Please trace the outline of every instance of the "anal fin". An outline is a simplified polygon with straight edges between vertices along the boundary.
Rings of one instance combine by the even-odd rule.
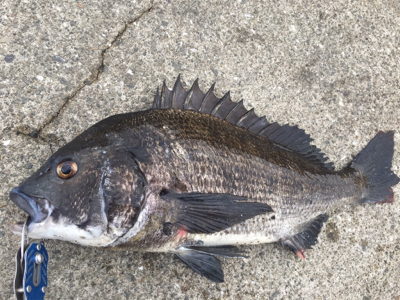
[[[301,258],[305,259],[304,253],[306,249],[311,249],[313,245],[317,244],[317,237],[320,232],[324,222],[328,219],[328,214],[321,214],[314,219],[305,226],[303,231],[285,240],[282,240],[282,244],[290,249],[294,253]]]

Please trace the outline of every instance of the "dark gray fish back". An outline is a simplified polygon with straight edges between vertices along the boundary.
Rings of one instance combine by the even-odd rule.
[[[281,125],[275,122],[273,123],[268,122],[265,117],[260,117],[255,114],[253,109],[247,110],[243,104],[243,99],[239,102],[232,102],[229,91],[221,98],[217,98],[214,93],[214,83],[205,94],[200,90],[197,78],[190,89],[187,91],[183,88],[179,75],[172,91],[168,89],[164,80],[161,92],[157,89],[152,108],[155,109],[175,109],[190,110],[214,116],[226,121],[233,125],[246,129],[252,133],[268,139],[291,150],[303,155],[310,161],[329,170],[333,170],[333,163],[326,163],[327,159],[320,149],[310,143],[314,140],[303,130],[295,126],[290,126],[289,124]]]

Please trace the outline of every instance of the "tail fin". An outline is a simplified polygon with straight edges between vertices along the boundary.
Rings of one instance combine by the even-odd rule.
[[[365,178],[367,182],[367,190],[363,193],[363,197],[360,201],[360,203],[376,203],[393,202],[393,191],[391,187],[397,184],[400,180],[391,170],[394,147],[394,131],[389,131],[387,132],[379,132],[356,157],[351,164],[351,168],[353,168],[361,173],[361,176]]]

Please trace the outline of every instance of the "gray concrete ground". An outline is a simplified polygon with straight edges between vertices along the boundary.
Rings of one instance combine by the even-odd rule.
[[[43,163],[53,151],[96,122],[112,114],[150,108],[155,89],[165,78],[171,87],[179,72],[187,88],[196,77],[205,90],[215,81],[218,96],[229,90],[235,100],[244,98],[246,106],[274,121],[299,125],[312,135],[316,143],[339,168],[347,164],[379,130],[398,130],[400,123],[400,5],[398,1],[246,1],[125,1],[23,1],[3,0],[0,4],[0,157],[0,299],[12,299],[12,280],[14,272],[14,254],[19,246],[19,238],[9,233],[10,224],[24,219],[25,215],[9,200],[8,192]],[[58,241],[49,241],[47,245],[50,254],[48,299],[230,299],[400,299],[400,185],[394,188],[396,195],[394,204],[347,206],[331,215],[320,236],[318,245],[307,253],[303,262],[278,244],[271,244],[247,247],[250,258],[245,261],[238,259],[222,260],[227,282],[217,285],[199,276],[168,254],[113,253],[104,249],[87,248]],[[400,175],[400,132],[395,133],[396,147],[393,170]]]

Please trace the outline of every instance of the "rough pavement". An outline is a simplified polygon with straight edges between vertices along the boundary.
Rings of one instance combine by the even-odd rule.
[[[24,219],[25,215],[9,200],[8,192],[43,163],[52,152],[91,125],[109,115],[149,108],[156,88],[165,78],[171,87],[179,72],[187,88],[198,77],[203,90],[215,82],[218,96],[229,90],[235,100],[245,99],[246,106],[266,115],[269,120],[298,125],[306,130],[338,168],[345,166],[379,130],[396,130],[395,139],[396,147],[393,170],[400,175],[399,133],[400,117],[400,4],[395,1],[261,1],[144,1],[31,1],[2,0],[0,8],[0,203],[0,299],[12,299],[12,280],[14,272],[14,255],[20,240],[9,232],[10,224]],[[250,259],[224,259],[225,283],[215,284],[197,275],[169,254],[114,253],[103,249],[87,248],[58,241],[49,241],[47,245],[50,256],[48,299],[233,299],[400,299],[400,184],[395,189],[394,204],[346,206],[331,215],[320,236],[318,245],[306,253],[306,260],[302,261],[277,243],[246,247]]]

